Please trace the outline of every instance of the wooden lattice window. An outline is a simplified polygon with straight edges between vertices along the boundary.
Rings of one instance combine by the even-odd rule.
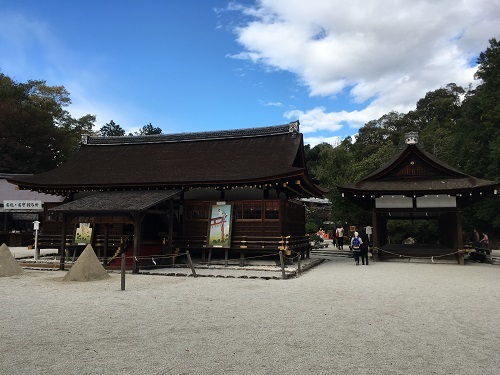
[[[243,219],[261,219],[262,215],[262,210],[261,201],[256,201],[254,202],[243,202]]]
[[[265,201],[265,219],[279,219],[279,214],[280,202],[278,201]]]
[[[208,219],[209,207],[209,202],[186,202],[184,206],[184,212],[186,219],[192,220],[203,219]]]
[[[410,162],[403,167],[403,168],[398,171],[397,175],[408,176],[412,176],[423,175],[426,173],[426,169],[422,166],[417,164],[413,161],[410,161]]]

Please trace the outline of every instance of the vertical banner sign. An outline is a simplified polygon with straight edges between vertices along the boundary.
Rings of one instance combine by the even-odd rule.
[[[231,235],[230,234],[231,227],[232,207],[230,204],[225,204],[225,202],[220,202],[215,205],[211,206],[209,226],[208,241],[208,246],[214,247],[229,248]]]

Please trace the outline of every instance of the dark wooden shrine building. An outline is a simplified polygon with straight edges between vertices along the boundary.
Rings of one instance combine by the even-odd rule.
[[[275,252],[280,248],[290,254],[307,248],[304,208],[295,198],[320,197],[325,193],[312,183],[306,170],[303,139],[298,122],[269,127],[209,132],[140,136],[108,137],[85,137],[77,154],[66,163],[51,171],[37,175],[11,179],[19,188],[68,197],[65,203],[47,211],[42,230],[44,236],[61,234],[61,257],[69,245],[77,246],[83,231],[91,230],[91,243],[102,258],[111,259],[124,249],[132,249],[136,257],[142,254],[173,254],[178,248],[203,252],[207,248],[241,253],[250,251]]]
[[[373,246],[381,250],[380,255],[390,256],[396,254],[414,256],[439,256],[456,252],[464,247],[462,228],[462,209],[467,206],[497,192],[500,184],[467,175],[443,163],[421,148],[418,143],[418,133],[408,133],[405,138],[406,145],[392,160],[370,175],[357,182],[339,187],[339,191],[347,198],[364,209],[371,211],[373,231]],[[417,219],[438,220],[439,236],[436,243],[429,246],[392,244],[388,243],[387,221],[401,219],[413,220]]]

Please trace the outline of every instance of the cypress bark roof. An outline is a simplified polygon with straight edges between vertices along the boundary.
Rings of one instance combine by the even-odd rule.
[[[161,203],[170,198],[180,193],[180,190],[160,190],[144,191],[115,191],[101,192],[54,207],[50,211],[61,212],[74,212],[91,214],[94,213],[133,213],[145,211],[149,208]]]
[[[306,171],[302,134],[298,133],[298,121],[288,124],[268,127],[214,132],[188,133],[165,135],[114,137],[89,137],[85,139],[78,153],[66,163],[51,171],[36,175],[17,178],[10,180],[21,188],[42,191],[49,191],[62,194],[73,191],[90,190],[135,190],[143,188],[172,189],[191,187],[230,187],[257,184],[275,183],[280,184],[300,181],[295,194],[299,196],[322,196],[323,192],[310,181]]]

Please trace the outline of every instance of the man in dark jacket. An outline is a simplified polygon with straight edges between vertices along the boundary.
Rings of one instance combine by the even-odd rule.
[[[362,241],[362,243],[360,247],[360,255],[362,262],[363,265],[368,265],[368,260],[369,242],[369,238],[367,234],[366,233],[366,228],[361,231],[360,237]]]

